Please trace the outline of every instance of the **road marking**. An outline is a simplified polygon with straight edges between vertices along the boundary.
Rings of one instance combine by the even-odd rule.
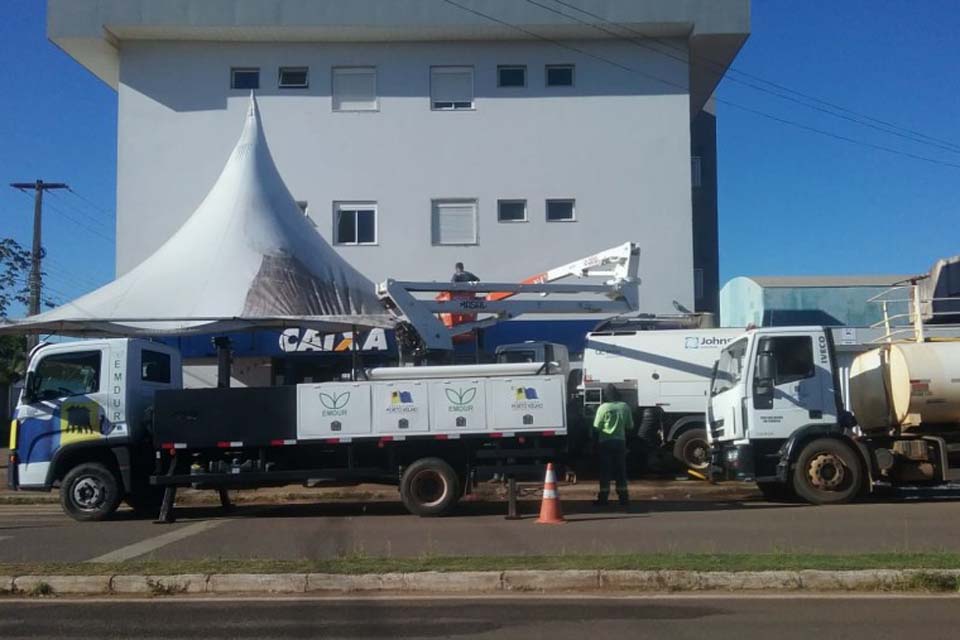
[[[198,522],[118,549],[86,561],[92,563],[103,563],[122,562],[151,552],[165,546],[211,529],[225,523],[225,519],[217,519]]]

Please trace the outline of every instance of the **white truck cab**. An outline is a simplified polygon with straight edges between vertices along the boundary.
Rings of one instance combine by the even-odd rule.
[[[105,339],[43,344],[34,350],[29,361],[24,388],[15,411],[10,440],[11,457],[8,484],[12,489],[47,490],[69,479],[81,499],[78,504],[91,504],[106,498],[96,477],[103,470],[117,475],[127,493],[133,484],[143,479],[133,478],[130,472],[132,457],[150,454],[146,420],[155,392],[160,389],[173,389],[182,387],[182,369],[178,352],[161,344],[139,339]]]

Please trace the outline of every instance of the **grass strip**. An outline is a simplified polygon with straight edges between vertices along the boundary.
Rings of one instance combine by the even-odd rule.
[[[916,569],[960,569],[960,553],[944,552],[902,553],[891,552],[853,555],[782,553],[756,554],[696,554],[676,553],[532,556],[425,556],[409,558],[368,556],[363,554],[352,554],[334,558],[309,560],[241,559],[216,558],[195,560],[157,561],[134,561],[115,563],[0,563],[0,575],[102,575],[106,574],[151,575],[226,573],[326,573],[349,574],[438,571],[569,570],[672,570],[717,571],[822,570]]]

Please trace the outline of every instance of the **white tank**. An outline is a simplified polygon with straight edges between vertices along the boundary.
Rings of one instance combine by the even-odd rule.
[[[893,426],[914,427],[922,423],[955,424],[960,430],[960,342],[928,342],[885,345],[860,355],[855,360],[851,369],[850,391],[853,410],[861,427],[866,430],[884,430]]]

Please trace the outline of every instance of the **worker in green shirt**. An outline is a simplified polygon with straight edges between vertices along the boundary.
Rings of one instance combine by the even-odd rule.
[[[632,411],[629,405],[621,400],[618,390],[612,385],[607,385],[603,391],[604,403],[598,408],[593,424],[597,441],[597,447],[600,469],[599,490],[595,504],[605,507],[608,503],[611,475],[614,478],[620,506],[625,506],[629,504],[628,488],[626,472],[626,431],[634,429]]]

